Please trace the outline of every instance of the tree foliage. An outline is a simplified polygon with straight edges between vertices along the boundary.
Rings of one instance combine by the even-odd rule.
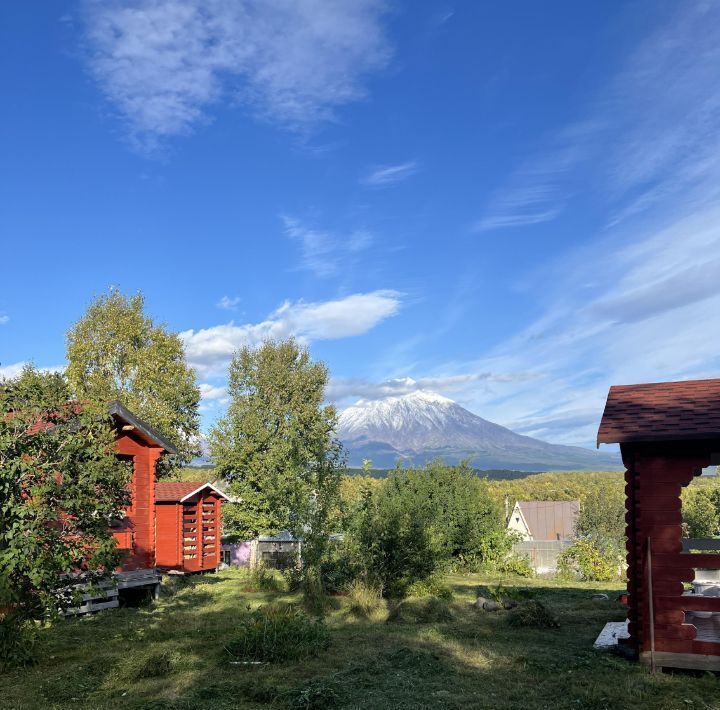
[[[368,581],[381,587],[385,595],[402,596],[413,583],[426,579],[441,568],[450,566],[486,564],[504,558],[510,550],[510,540],[506,532],[500,508],[489,496],[486,482],[480,479],[465,465],[451,466],[435,461],[420,469],[396,469],[379,487],[365,488],[347,527],[347,550]]]
[[[66,380],[61,374],[45,374],[28,366],[18,378],[0,383],[0,590],[4,594],[4,605],[22,618],[36,618],[50,614],[68,604],[66,573],[79,570],[98,575],[114,568],[118,560],[118,553],[109,528],[112,521],[122,515],[122,509],[128,502],[129,468],[115,456],[115,432],[107,411],[90,405],[80,408],[72,402]]]
[[[178,335],[155,323],[144,313],[144,298],[141,293],[128,298],[115,288],[108,293],[96,299],[67,335],[67,376],[73,393],[79,400],[105,403],[116,398],[141,418],[169,438],[180,453],[176,460],[164,459],[170,465],[188,461],[198,453],[200,391],[196,382],[195,371],[186,364],[183,342]]]
[[[696,485],[696,482],[684,490],[682,497],[683,536],[690,538],[707,538],[719,536],[720,528],[720,518],[716,502],[720,497],[720,486],[714,481],[709,485]]]
[[[342,448],[334,436],[337,417],[334,407],[322,405],[329,372],[323,363],[312,361],[308,351],[291,338],[280,342],[267,342],[257,349],[243,347],[230,363],[228,388],[230,402],[227,413],[210,432],[210,450],[219,476],[228,482],[231,492],[242,500],[242,504],[226,507],[226,530],[246,538],[286,528],[296,531],[307,538],[315,531],[325,530],[336,505],[341,476],[344,466]],[[305,545],[305,552],[311,555],[311,546]]]

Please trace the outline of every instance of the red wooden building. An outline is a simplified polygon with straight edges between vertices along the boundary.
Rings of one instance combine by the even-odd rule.
[[[622,644],[644,662],[662,666],[720,671],[720,598],[689,589],[700,570],[720,570],[720,553],[707,553],[708,549],[720,549],[716,541],[698,541],[683,545],[681,491],[706,467],[720,463],[720,380],[701,380],[611,387],[598,434],[598,443],[619,443],[626,472],[627,574],[630,637]],[[694,546],[704,551],[694,554],[690,551]]]
[[[108,406],[117,428],[116,448],[119,456],[132,462],[131,502],[124,519],[113,528],[113,535],[126,556],[119,571],[124,573],[160,567],[188,572],[215,569],[220,563],[220,551],[221,501],[226,500],[225,496],[211,485],[203,482],[190,482],[176,483],[156,481],[156,464],[164,453],[177,453],[172,444],[116,400]]]
[[[155,489],[157,542],[156,549],[156,566],[191,572],[217,568],[220,563],[220,503],[227,499],[225,495],[209,483],[187,482],[158,482]]]

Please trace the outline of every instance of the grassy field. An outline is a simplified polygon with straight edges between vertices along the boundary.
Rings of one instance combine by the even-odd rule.
[[[240,610],[278,600],[297,601],[295,596],[281,592],[245,592],[246,581],[235,569],[193,579],[173,593],[146,607],[104,612],[59,623],[42,631],[42,659],[36,667],[0,676],[2,708],[87,708],[193,710],[197,708],[418,708],[448,709],[473,708],[665,708],[720,708],[720,681],[711,675],[681,673],[650,675],[646,669],[611,654],[592,651],[592,642],[606,621],[624,619],[624,610],[614,599],[619,587],[605,584],[561,584],[545,580],[489,579],[474,575],[449,577],[454,596],[449,608],[454,619],[442,623],[386,622],[388,610],[384,607],[370,619],[358,620],[349,613],[349,600],[338,597],[327,619],[332,645],[318,657],[299,662],[232,666],[223,645],[233,636]],[[507,612],[486,613],[471,607],[479,585],[500,583],[525,588],[557,614],[561,628],[542,630],[510,627]],[[592,600],[593,591],[608,591],[610,600]]]

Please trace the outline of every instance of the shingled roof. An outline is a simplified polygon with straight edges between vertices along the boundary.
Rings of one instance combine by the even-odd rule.
[[[709,379],[659,383],[615,386],[611,387],[598,433],[597,443],[611,443],[720,439],[720,379]]]
[[[221,491],[211,484],[206,482],[176,482],[162,481],[155,484],[155,502],[183,502],[206,488],[210,489],[224,499],[227,500],[227,496]]]

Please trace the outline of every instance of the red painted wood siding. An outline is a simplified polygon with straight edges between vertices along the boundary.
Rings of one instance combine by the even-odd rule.
[[[629,445],[621,445],[626,466],[627,545],[630,646],[641,652],[650,651],[650,638],[647,554],[647,539],[651,538],[653,569],[653,598],[655,650],[676,653],[696,653],[720,655],[720,644],[696,641],[696,627],[685,621],[684,610],[720,611],[720,599],[683,597],[683,583],[694,581],[694,567],[720,568],[720,555],[682,553],[681,531],[682,509],[680,495],[682,488],[692,481],[697,471],[710,465],[709,455],[693,455],[665,447],[659,451],[638,451]]]
[[[130,535],[126,532],[122,540],[123,546],[127,549],[128,537],[131,537],[131,545],[120,569],[125,571],[153,567],[155,566],[156,543],[155,528],[155,496],[156,464],[163,450],[158,447],[150,447],[134,438],[130,433],[122,433],[117,437],[116,448],[118,454],[132,457],[133,471],[131,483],[132,503],[125,514]]]
[[[215,493],[210,490],[202,492],[186,503],[174,502],[156,502],[157,538],[156,562],[157,566],[193,572],[217,568],[220,562],[221,501]]]

